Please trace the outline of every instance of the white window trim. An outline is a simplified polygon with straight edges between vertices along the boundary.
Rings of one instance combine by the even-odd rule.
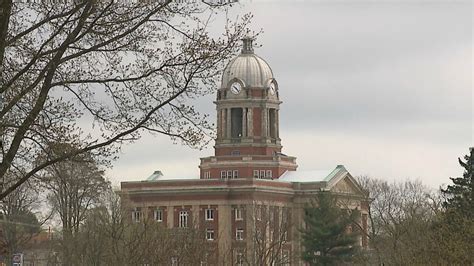
[[[282,237],[282,241],[283,241],[287,242],[288,240],[288,229],[284,230]]]
[[[240,251],[239,250],[236,254],[236,265],[239,266],[243,266],[244,264],[244,254]]]
[[[139,208],[135,208],[132,212],[132,221],[136,223],[140,222],[141,220],[141,210]]]
[[[240,241],[244,240],[244,230],[241,228],[237,228],[236,231],[236,240]]]
[[[262,179],[266,178],[266,174],[265,176],[266,172],[265,170],[260,170],[260,178]]]
[[[162,209],[157,209],[154,211],[154,215],[155,221],[159,222],[163,222],[163,217],[164,213]],[[159,213],[160,215],[157,214]]]
[[[271,178],[269,179],[273,178],[272,171],[273,170],[266,170],[266,178]]]
[[[235,208],[235,220],[238,221],[242,221],[243,219],[243,215],[242,208]]]
[[[290,252],[289,250],[283,250],[282,253],[282,258],[283,262],[282,265],[284,266],[288,266],[290,265],[290,261],[291,257]]]
[[[188,226],[188,218],[189,214],[188,211],[181,211],[179,212],[178,227],[183,228],[187,228]]]
[[[214,219],[214,209],[206,209],[205,212],[205,220],[208,221],[213,221]]]
[[[259,177],[260,179],[259,171],[260,170],[253,170],[253,177],[258,179]]]
[[[215,240],[214,235],[214,230],[212,229],[207,229],[206,232],[206,240],[211,241]]]
[[[221,173],[221,179],[226,179],[227,177],[226,173],[227,174],[228,173],[224,170],[222,170]]]
[[[256,220],[261,221],[262,219],[262,209],[263,207],[259,205],[255,206],[256,210],[255,211]]]
[[[171,260],[171,266],[175,266],[178,265],[178,258],[176,257],[172,257]]]

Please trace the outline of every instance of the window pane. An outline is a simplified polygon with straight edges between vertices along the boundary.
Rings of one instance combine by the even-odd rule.
[[[188,225],[188,212],[186,211],[180,211],[179,216],[179,227],[184,228],[186,228]]]
[[[206,239],[209,240],[214,240],[214,230],[210,229],[207,229],[206,232]]]
[[[205,213],[206,217],[205,215],[206,220],[213,220],[214,218],[214,210],[212,209],[206,209]]]
[[[266,173],[266,178],[272,178],[272,170],[267,170]]]
[[[161,222],[163,219],[163,211],[160,209],[156,210],[155,211],[155,220],[159,222]]]
[[[240,228],[236,230],[236,240],[243,240],[243,229]]]
[[[262,206],[255,206],[256,210],[255,208],[256,218],[257,220],[261,220],[262,218]]]
[[[241,220],[243,219],[242,214],[242,209],[238,208],[236,208],[235,211],[235,219],[237,220]]]
[[[253,173],[254,177],[255,178],[259,178],[259,171],[257,170],[255,170],[253,171],[254,175]]]
[[[132,211],[132,221],[135,222],[139,222],[141,218],[141,212],[139,210],[136,210]]]

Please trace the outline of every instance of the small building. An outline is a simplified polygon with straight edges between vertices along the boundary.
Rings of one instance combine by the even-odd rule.
[[[27,241],[21,245],[21,247],[17,251],[11,258],[7,258],[7,252],[3,251],[0,258],[0,266],[7,265],[11,265],[6,262],[16,263],[20,266],[39,266],[56,265],[60,265],[58,257],[54,250],[54,246],[58,241],[53,237],[53,233],[50,228],[47,230],[41,230],[40,232],[29,235],[23,235]]]
[[[129,182],[121,182],[121,197],[130,207],[132,219],[136,221],[149,217],[170,228],[189,227],[193,223],[203,230],[203,236],[212,244],[216,246],[216,255],[219,265],[243,265],[245,261],[253,265],[272,262],[278,265],[303,265],[299,258],[301,251],[299,228],[303,227],[304,208],[316,194],[322,191],[331,191],[339,195],[348,208],[357,209],[361,211],[360,223],[362,230],[367,231],[367,205],[365,193],[344,166],[338,165],[328,170],[306,171],[297,171],[296,158],[283,154],[279,131],[280,89],[268,63],[253,52],[252,39],[246,37],[243,41],[243,51],[226,66],[215,102],[217,109],[217,137],[215,141],[215,152],[213,156],[201,158],[199,178],[172,180],[168,179],[160,172],[155,172],[147,181]],[[360,241],[361,246],[367,246],[367,238],[362,234]]]

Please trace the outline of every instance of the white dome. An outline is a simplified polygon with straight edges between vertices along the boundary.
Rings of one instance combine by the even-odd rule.
[[[267,83],[269,79],[273,78],[273,74],[271,69],[269,65],[260,57],[253,53],[252,40],[248,38],[249,39],[244,39],[244,46],[242,50],[242,53],[231,61],[229,63],[225,68],[223,73],[221,87],[224,88],[228,86],[230,81],[235,78],[242,80],[247,87],[264,87]]]

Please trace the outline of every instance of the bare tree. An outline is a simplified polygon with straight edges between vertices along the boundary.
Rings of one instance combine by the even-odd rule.
[[[289,265],[292,261],[291,252],[291,246],[290,242],[292,237],[291,233],[293,226],[291,219],[291,210],[286,207],[274,206],[265,202],[258,201],[246,207],[246,220],[248,224],[246,236],[247,238],[245,249],[239,250],[239,254],[236,260],[240,263],[247,265]]]
[[[111,191],[107,191],[103,205],[90,211],[84,223],[80,228],[76,247],[81,256],[76,257],[72,265],[171,265],[175,263],[179,265],[199,265],[201,261],[213,265],[217,265],[214,247],[208,244],[205,238],[205,232],[198,227],[198,222],[187,228],[169,228],[151,218],[147,213],[143,212],[139,222],[130,220],[130,208],[123,205],[119,197]]]
[[[67,160],[52,165],[44,169],[41,173],[41,182],[43,187],[47,190],[50,204],[53,211],[58,214],[62,225],[62,247],[63,263],[70,263],[72,260],[72,255],[76,249],[75,241],[81,225],[85,219],[88,211],[99,204],[101,195],[110,187],[109,182],[105,180],[103,171],[98,164],[90,154],[81,154]],[[53,156],[57,154],[70,153],[76,148],[66,143],[55,143],[50,145],[47,156]],[[38,159],[40,162],[48,159],[42,156]]]
[[[40,220],[41,217],[37,217],[39,207],[40,207],[39,201],[40,199],[38,195],[37,190],[33,188],[31,182],[27,182],[5,198],[0,205],[0,251],[5,257],[9,261],[14,253],[24,249],[30,240],[41,231],[42,223],[46,220]]]
[[[369,219],[370,223],[369,238],[369,242],[375,253],[377,259],[377,263],[402,265],[400,264],[423,264],[435,260],[436,257],[430,249],[430,243],[435,242],[432,227],[432,223],[437,220],[437,215],[441,210],[441,199],[437,193],[429,189],[418,181],[390,182],[365,177],[361,177],[358,182],[370,192],[371,202],[369,209]]]
[[[220,72],[226,62],[237,50],[237,43],[245,33],[251,16],[245,14],[237,24],[227,20],[221,26],[223,33],[217,37],[210,36],[208,32],[209,24],[217,12],[225,12],[229,5],[211,4],[205,1],[180,3],[176,1],[94,1],[90,0],[70,1],[16,1],[6,0],[1,3],[2,10],[0,20],[5,23],[0,27],[0,58],[3,58],[0,91],[2,102],[0,106],[1,155],[0,170],[0,200],[12,192],[29,178],[48,166],[84,153],[103,153],[109,156],[124,143],[136,140],[145,132],[163,134],[192,146],[200,146],[209,134],[212,126],[207,123],[206,117],[198,113],[191,105],[194,99],[215,89]],[[47,146],[52,142],[70,143],[76,145],[78,149],[52,157],[40,164],[33,164],[30,158],[45,151]],[[25,174],[8,187],[3,179],[11,168],[22,168]]]

